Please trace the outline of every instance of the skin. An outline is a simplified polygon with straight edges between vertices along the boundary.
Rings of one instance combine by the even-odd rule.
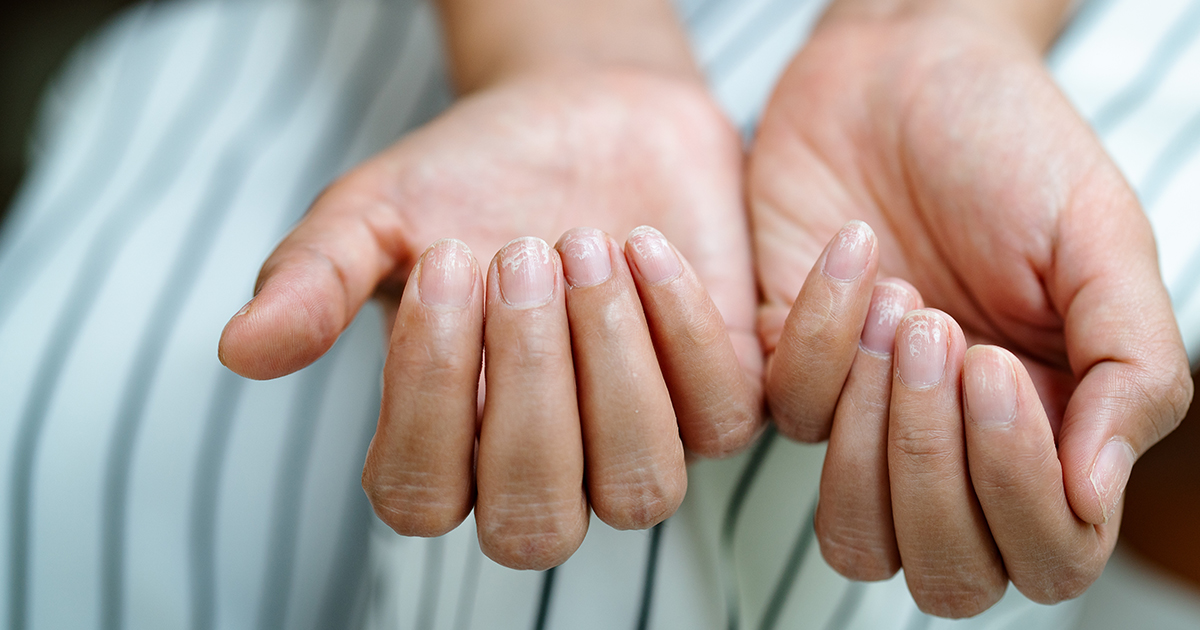
[[[991,14],[970,3],[847,3],[834,6],[781,79],[764,116],[749,167],[748,186],[763,299],[759,325],[768,359],[766,394],[780,431],[804,442],[830,438],[816,523],[824,558],[847,577],[870,580],[890,578],[901,566],[919,607],[938,616],[976,615],[998,601],[1009,581],[1034,601],[1050,603],[1076,596],[1098,577],[1116,541],[1122,494],[1132,460],[1176,427],[1191,399],[1192,385],[1178,332],[1158,271],[1152,234],[1134,196],[1087,126],[1071,108],[1040,63],[1039,31],[1014,15]],[[908,303],[941,308],[907,314],[895,334],[892,353],[864,353],[852,332],[863,329],[876,272],[912,282]],[[864,246],[859,276],[843,281],[823,271],[825,243],[850,219],[862,219],[876,229]],[[936,327],[937,358],[923,345]]]
[[[584,539],[589,509],[616,528],[649,528],[674,513],[686,492],[685,450],[704,456],[723,456],[745,447],[762,430],[761,355],[754,329],[755,293],[741,179],[742,158],[737,137],[704,90],[670,6],[664,2],[549,2],[514,2],[503,11],[489,3],[446,1],[442,8],[461,98],[448,112],[333,183],[264,264],[253,299],[223,331],[218,356],[235,372],[253,378],[274,378],[303,368],[324,353],[370,297],[378,297],[389,317],[390,338],[380,422],[364,466],[363,485],[379,517],[403,535],[437,536],[456,527],[474,507],[481,549],[498,563],[515,568],[544,569],[564,562]],[[598,238],[612,273],[602,282],[573,286],[560,253],[580,238]],[[548,298],[531,305],[505,299],[505,269],[531,271],[555,278]],[[674,274],[648,278],[641,248],[674,261]],[[662,230],[639,230],[623,249],[616,241],[644,223]],[[594,229],[567,233],[555,249],[546,246],[577,225]],[[548,253],[531,258],[520,253],[526,245]],[[630,24],[621,38],[598,36]],[[445,262],[452,252],[466,252],[457,264]],[[460,242],[434,244],[450,234]],[[453,308],[440,303],[453,292]]]
[[[743,192],[738,142],[699,83],[678,26],[662,3],[563,3],[547,8],[527,0],[509,5],[446,1],[442,6],[456,79],[466,95],[452,110],[334,184],[264,265],[254,301],[225,328],[221,360],[242,375],[267,379],[294,371],[321,356],[372,294],[401,325],[392,329],[380,424],[364,470],[364,486],[380,518],[402,534],[437,535],[455,527],[474,505],[482,549],[512,568],[545,568],[563,562],[583,540],[588,507],[615,527],[650,527],[675,511],[686,487],[683,451],[722,456],[746,445],[759,430],[762,385],[780,431],[799,440],[830,440],[816,525],[823,553],[833,568],[855,579],[883,579],[903,566],[916,602],[927,612],[950,617],[972,616],[996,602],[1009,581],[1037,602],[1077,596],[1098,575],[1114,544],[1130,460],[1175,427],[1192,394],[1181,343],[1157,270],[1151,233],[1131,191],[1039,63],[1040,50],[1055,32],[1061,3],[847,1],[835,3],[780,82],[761,124]],[[504,279],[519,248],[538,247],[539,299],[509,301]],[[572,271],[576,241],[597,238],[610,272],[595,283]],[[639,224],[655,224],[670,240],[653,247],[615,241]],[[437,264],[447,250],[497,254],[490,263]],[[760,275],[761,302],[755,320],[751,244]],[[554,248],[518,237],[553,239],[578,224],[600,229],[567,232]],[[1092,474],[1104,446],[1121,461]],[[667,256],[669,273],[641,257],[651,250]],[[476,394],[482,369],[487,385],[480,405]],[[458,287],[450,307],[435,298]],[[433,244],[447,234],[464,242]]]

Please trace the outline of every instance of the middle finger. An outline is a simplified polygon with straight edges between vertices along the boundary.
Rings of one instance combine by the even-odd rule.
[[[908,586],[920,609],[943,618],[977,615],[1002,597],[1008,578],[972,486],[966,458],[960,383],[966,344],[962,332],[952,318],[932,308],[909,312],[897,329],[888,439],[888,456],[893,514],[898,547]]]
[[[583,456],[570,341],[559,257],[543,240],[523,237],[508,244],[495,256],[489,269],[485,328],[486,392],[478,449],[476,518],[481,549],[496,562],[512,568],[545,569],[565,562],[582,541],[587,528],[588,510],[583,491]]]

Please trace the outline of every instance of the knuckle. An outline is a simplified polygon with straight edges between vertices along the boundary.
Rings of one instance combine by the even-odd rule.
[[[478,536],[481,550],[494,561],[509,568],[524,570],[545,570],[564,563],[581,544],[587,527],[586,518],[581,518],[581,507],[578,500],[534,503],[521,499],[519,505],[493,506],[477,511]]]
[[[1191,404],[1193,396],[1193,379],[1185,366],[1180,366],[1167,376],[1158,388],[1158,393],[1163,401],[1164,407],[1163,415],[1168,421],[1166,432],[1173,431],[1180,423],[1186,414]]]
[[[363,471],[362,486],[377,517],[399,534],[407,536],[434,537],[447,533],[459,525],[465,518],[470,508],[470,501],[453,492],[448,492],[443,480],[431,474],[415,472],[384,474],[368,462]]]
[[[997,584],[993,582],[981,583],[977,581],[970,582],[956,579],[926,579],[921,586],[910,585],[910,591],[919,609],[926,614],[945,618],[958,619],[970,617],[980,614],[995,605],[1003,595],[1006,583]]]
[[[571,364],[570,347],[565,347],[556,328],[531,325],[522,330],[520,338],[499,340],[493,337],[486,339],[492,343],[486,343],[487,349],[494,351],[501,349],[496,346],[512,346],[501,350],[515,363],[514,369],[524,373],[557,373]]]
[[[825,519],[818,517],[814,525],[818,542],[822,555],[828,564],[837,572],[848,579],[862,581],[877,581],[889,579],[897,573],[900,568],[898,553],[889,541],[880,540],[874,531],[850,527],[843,524],[831,525]]]
[[[686,432],[684,446],[702,457],[715,458],[728,457],[744,449],[757,438],[762,429],[762,416],[738,401],[728,400],[726,404],[714,404],[696,414],[690,414],[684,409],[677,409],[679,424],[688,425],[693,430]]]
[[[793,388],[786,388],[775,386],[768,391],[768,400],[772,419],[779,432],[789,439],[804,443],[817,443],[827,440],[831,431],[833,415],[832,410],[825,409],[823,405],[815,405],[811,397]]]
[[[802,416],[798,417],[794,414],[775,414],[775,424],[780,433],[791,440],[808,444],[815,444],[828,440],[831,432],[831,421],[822,421],[818,418]]]
[[[942,428],[932,428],[902,424],[897,427],[894,423],[889,432],[889,439],[891,447],[896,454],[917,464],[928,470],[938,470],[945,464],[958,460],[961,447],[961,438],[952,431]]]
[[[1181,361],[1173,367],[1165,370],[1159,365],[1147,366],[1130,375],[1127,379],[1130,391],[1136,402],[1144,401],[1146,416],[1154,431],[1150,437],[1155,442],[1165,437],[1177,427],[1185,416],[1192,401],[1194,384],[1185,362]]]
[[[622,530],[647,529],[665,520],[673,514],[682,502],[686,491],[686,474],[660,473],[657,466],[651,466],[627,475],[627,479],[619,479],[597,485],[591,489],[590,499],[593,510],[600,519],[615,529]]]
[[[1088,557],[1080,557],[1080,554],[1056,554],[1042,566],[1026,571],[1013,571],[1011,576],[1014,586],[1029,599],[1040,604],[1050,605],[1075,598],[1083,594],[1099,577],[1104,567],[1106,559],[1105,555],[1096,550]]]
[[[972,482],[976,492],[984,500],[991,498],[1022,496],[1027,495],[1030,490],[1041,486],[1041,480],[1044,470],[1054,462],[1047,461],[1056,454],[1052,451],[1039,451],[1034,453],[1006,451],[1004,455],[1005,459],[1000,461],[981,462],[973,461],[971,466],[979,466],[972,469]]]

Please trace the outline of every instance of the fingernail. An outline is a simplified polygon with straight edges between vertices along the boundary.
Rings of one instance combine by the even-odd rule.
[[[455,239],[444,239],[436,242],[425,252],[421,265],[418,285],[421,301],[430,306],[463,308],[468,304],[472,296],[476,274],[471,253],[466,244]]]
[[[1106,522],[1113,516],[1126,487],[1136,456],[1129,444],[1120,439],[1113,439],[1102,448],[1095,461],[1090,478],[1100,501],[1100,506]]]
[[[553,295],[555,283],[555,268],[551,260],[549,246],[539,238],[531,237],[522,237],[514,240],[501,249],[499,256],[498,277],[500,292],[504,302],[513,307],[526,308],[537,306],[547,303]]]
[[[641,275],[650,283],[656,283],[668,280],[677,276],[682,272],[682,266],[677,256],[663,235],[657,230],[648,226],[641,226],[633,230],[628,237],[628,241],[632,247],[634,263]]]
[[[251,298],[238,312],[233,315],[232,319],[244,316],[250,311],[254,298]]]
[[[922,312],[909,316],[902,322],[899,332],[900,338],[897,344],[897,361],[900,380],[910,388],[919,389],[934,385],[942,380],[947,356],[947,328],[940,315],[929,312]]]
[[[823,270],[830,277],[844,281],[854,280],[865,272],[872,247],[872,231],[868,225],[860,221],[851,221],[840,230],[831,243],[825,259]]]
[[[875,354],[888,355],[892,353],[898,324],[909,309],[911,302],[911,296],[905,289],[894,284],[881,283],[875,287],[870,306],[861,337],[861,346],[866,350]]]
[[[973,374],[964,377],[964,395],[967,411],[973,422],[984,428],[1000,428],[1013,425],[1016,413],[1016,384],[1012,363],[1004,353],[996,349],[979,347],[970,352],[988,354],[971,364],[977,367]]]
[[[578,228],[565,233],[559,243],[566,278],[572,287],[586,287],[602,283],[611,276],[612,269],[607,240],[601,231],[589,228]]]

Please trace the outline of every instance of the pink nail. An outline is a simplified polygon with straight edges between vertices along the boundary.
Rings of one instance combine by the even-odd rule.
[[[963,382],[964,397],[967,410],[972,422],[985,429],[1004,428],[1013,425],[1016,417],[1016,383],[1013,364],[1005,352],[996,348],[982,347],[978,346],[970,351],[979,360],[972,360],[971,364],[975,372],[964,377]]]
[[[499,251],[498,277],[500,292],[504,302],[511,306],[519,308],[528,308],[542,305],[550,301],[554,293],[556,269],[551,260],[550,248],[543,240],[533,237],[524,237],[513,240]]]
[[[860,221],[851,221],[841,229],[830,244],[823,268],[824,273],[837,280],[848,281],[856,279],[865,272],[872,248],[872,231],[868,225]]]
[[[644,279],[650,283],[658,283],[674,278],[682,272],[682,266],[677,256],[663,235],[657,230],[648,226],[642,226],[634,229],[629,235],[628,241],[632,248],[634,264]]]
[[[900,380],[910,388],[920,389],[932,386],[940,382],[943,377],[948,351],[948,332],[947,327],[941,316],[935,312],[926,310],[915,312],[905,317],[899,328],[896,349],[898,369]]]
[[[1131,446],[1122,439],[1114,438],[1102,448],[1095,461],[1090,478],[1100,501],[1105,523],[1113,516],[1126,487],[1136,456]]]
[[[875,287],[870,306],[861,337],[861,344],[864,349],[875,354],[888,355],[892,353],[898,324],[909,309],[912,299],[908,291],[896,284],[882,283]]]
[[[443,239],[434,243],[425,253],[421,263],[419,282],[419,293],[422,302],[429,306],[462,308],[468,304],[472,296],[476,274],[473,257],[466,244],[455,239]]]
[[[589,228],[576,228],[564,234],[559,244],[566,279],[572,287],[584,287],[596,285],[605,281],[611,276],[612,270],[607,239],[601,231]]]

